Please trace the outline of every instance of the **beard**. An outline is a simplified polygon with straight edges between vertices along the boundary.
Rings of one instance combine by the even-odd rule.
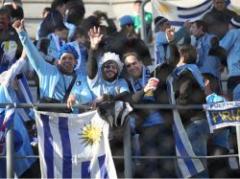
[[[105,74],[103,74],[103,79],[107,81],[112,82],[117,79],[118,74],[116,73],[114,76],[110,77],[109,77]]]

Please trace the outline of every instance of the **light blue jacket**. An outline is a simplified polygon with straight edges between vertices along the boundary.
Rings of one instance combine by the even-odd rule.
[[[68,86],[70,83],[72,79],[61,73],[55,65],[52,65],[46,62],[40,54],[39,52],[30,39],[25,31],[23,31],[19,33],[19,37],[27,54],[29,60],[32,66],[36,72],[38,76],[39,80],[40,92],[40,96],[41,98],[45,97],[57,99],[62,101],[65,93],[65,90],[63,86]],[[73,93],[77,93],[79,97],[78,101],[82,104],[92,101],[92,96],[88,86],[86,82],[82,77],[78,75],[74,86],[78,89]]]
[[[196,43],[197,53],[198,57],[197,58],[197,63],[196,63],[202,73],[209,73],[220,79],[220,75],[221,63],[219,58],[215,56],[211,56],[208,54],[211,48],[211,40],[214,36],[214,35],[206,33],[203,36],[198,39]]]
[[[93,96],[96,100],[97,97],[101,97],[103,94],[107,94],[110,95],[115,96],[123,92],[129,92],[128,84],[127,83],[125,79],[118,79],[118,78],[114,81],[113,82],[109,82],[103,79],[100,73],[102,72],[98,72],[98,73],[94,79],[91,79],[87,78],[88,82],[89,85],[93,94]]]
[[[220,42],[220,46],[221,46],[226,50],[228,54],[227,58],[227,62],[229,74],[229,77],[236,76],[240,76],[240,29],[232,29],[228,31],[228,32],[223,38]]]
[[[155,54],[156,64],[161,64],[167,61],[166,60],[166,59],[170,59],[171,55],[172,55],[169,46],[169,42],[166,35],[166,32],[162,31],[160,31],[156,33]],[[190,36],[188,32],[185,27],[183,27],[179,29],[174,35],[173,43],[178,44],[176,45],[186,44],[190,44]]]
[[[162,31],[160,31],[156,33],[156,37],[155,54],[156,64],[161,64],[165,62],[166,58],[170,57],[169,56],[169,49],[168,45],[169,43],[166,36],[166,33]]]

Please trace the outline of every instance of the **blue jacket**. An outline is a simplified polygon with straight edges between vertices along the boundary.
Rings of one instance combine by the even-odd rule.
[[[211,56],[210,57],[209,52],[212,46],[211,44],[211,40],[215,36],[207,33],[206,32],[203,36],[198,39],[197,40],[196,45],[198,57],[197,59],[197,63],[196,63],[202,73],[209,73],[220,79],[220,75],[221,63],[219,58],[215,56]]]
[[[70,83],[73,77],[62,74],[58,69],[57,66],[47,63],[40,54],[39,52],[30,39],[25,31],[23,31],[19,33],[19,37],[26,51],[30,63],[36,72],[38,76],[39,80],[40,92],[40,96],[41,98],[45,97],[52,98],[62,101],[65,93],[66,88]],[[74,85],[78,89],[73,93],[77,93],[79,97],[79,100],[81,104],[90,102],[92,100],[92,96],[86,81],[85,79],[78,75],[76,81]]]
[[[220,46],[221,46],[226,50],[228,54],[227,59],[227,64],[229,73],[229,77],[236,76],[240,76],[240,29],[232,29],[228,31],[228,32],[223,38],[220,42]]]

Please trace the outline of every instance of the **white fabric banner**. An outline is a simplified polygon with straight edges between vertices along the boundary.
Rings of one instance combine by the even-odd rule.
[[[109,124],[100,118],[100,117],[96,111],[87,112],[82,114],[68,114],[48,112],[43,112],[35,111],[37,124],[39,144],[39,150],[41,170],[41,174],[43,178],[109,178],[113,179],[117,178],[108,140]]]

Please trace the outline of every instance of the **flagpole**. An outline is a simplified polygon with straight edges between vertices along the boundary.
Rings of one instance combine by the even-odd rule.
[[[238,154],[239,166],[240,164],[240,141],[239,143],[240,137],[240,126],[238,126],[240,125],[236,126],[236,132],[237,138],[236,136],[237,140]]]
[[[142,4],[141,3],[141,8],[140,13],[142,26],[141,27],[141,39],[146,43],[147,43],[147,39],[146,28],[146,23],[144,17],[145,14],[144,9],[145,5],[149,2],[151,1],[149,0],[144,0]]]
[[[14,151],[13,138],[13,123],[11,122],[10,126],[6,135],[6,164],[7,174],[7,178],[14,178],[14,174],[13,170],[14,166],[14,160],[13,155]]]
[[[124,131],[123,141],[124,145],[123,144],[124,148],[124,174],[125,178],[132,178],[132,161],[131,144],[131,134],[130,123],[130,119],[131,117],[126,118],[128,119],[125,126]]]

